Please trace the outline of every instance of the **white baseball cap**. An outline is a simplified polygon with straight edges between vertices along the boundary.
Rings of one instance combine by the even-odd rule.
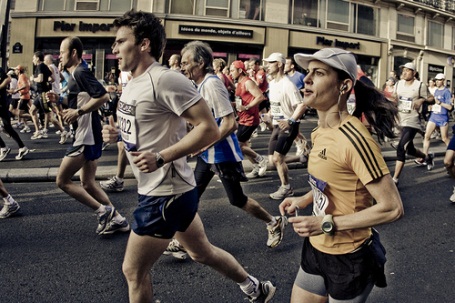
[[[263,59],[263,61],[270,62],[275,62],[277,61],[283,63],[283,64],[286,63],[286,60],[282,53],[273,53],[267,58]]]
[[[409,62],[405,64],[400,66],[400,68],[406,68],[416,71],[416,68],[414,63],[410,62]]]
[[[353,53],[342,49],[336,48],[323,48],[312,55],[299,53],[295,54],[294,58],[297,64],[303,68],[307,69],[310,61],[316,60],[324,63],[333,68],[346,72],[353,81],[355,82],[357,78],[357,63],[355,57]]]
[[[445,75],[442,73],[438,73],[435,77],[434,79],[437,80],[444,80],[445,79]]]

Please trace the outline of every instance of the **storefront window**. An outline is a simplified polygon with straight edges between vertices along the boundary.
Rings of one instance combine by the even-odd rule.
[[[372,36],[376,36],[377,21],[377,10],[373,7],[356,4],[354,11],[354,32],[361,34],[371,35]]]
[[[133,0],[40,0],[38,7],[40,11],[102,11],[109,11],[124,12],[129,10],[133,8]]]
[[[105,11],[109,11],[124,12],[128,11],[132,9],[132,1],[118,0],[101,0],[100,3],[100,10]]]
[[[78,11],[95,10],[99,10],[99,0],[75,0],[75,10]]]
[[[443,40],[444,34],[443,25],[440,23],[429,21],[428,24],[428,45],[434,47],[443,48]]]
[[[262,3],[266,0],[240,0],[239,14],[239,18],[241,19],[262,20],[263,20],[263,7],[264,3]]]
[[[193,15],[195,10],[195,1],[191,0],[166,0],[166,6],[168,9],[168,13],[175,14],[184,14]]]
[[[341,0],[328,0],[327,5],[327,20],[326,25],[327,29],[334,29],[339,30],[348,31],[349,27],[350,6],[349,2]]]
[[[228,17],[229,15],[230,1],[228,0],[206,0],[205,3],[205,15],[212,16]]]
[[[64,9],[65,2],[60,0],[41,0],[39,6],[40,10],[45,11],[63,11]]]
[[[415,42],[415,38],[414,27],[415,18],[412,16],[400,14],[398,14],[398,18],[397,22],[398,26],[397,31],[397,39],[411,42]]]
[[[315,27],[320,27],[319,16],[318,18],[319,6],[319,0],[290,0],[290,7],[291,11],[290,14],[291,18],[290,24],[298,24]]]

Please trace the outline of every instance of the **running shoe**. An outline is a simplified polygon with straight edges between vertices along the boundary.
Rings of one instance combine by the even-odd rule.
[[[31,131],[30,127],[26,126],[24,126],[24,128],[20,130],[20,133],[30,133]]]
[[[116,176],[111,177],[113,178],[106,180],[108,181],[101,181],[100,184],[101,188],[105,190],[111,191],[115,191],[120,192],[124,190],[124,183],[123,179],[121,182]]]
[[[42,128],[41,133],[42,138],[48,138],[48,133],[47,129],[43,129]]]
[[[4,160],[9,153],[10,153],[11,149],[8,147],[4,147],[6,148],[1,148],[0,151],[0,161]]]
[[[18,153],[18,155],[14,158],[17,160],[22,160],[24,156],[28,154],[29,153],[29,149],[28,148],[24,146],[23,148],[19,148]]]
[[[297,156],[304,155],[308,155],[309,151],[309,147],[307,141],[302,139],[302,140],[299,139],[294,141],[296,145],[296,154]]]
[[[98,221],[99,223],[97,228],[96,231],[97,234],[102,234],[106,228],[108,224],[112,219],[114,216],[115,212],[115,208],[110,206],[105,206],[105,213],[98,215]]]
[[[259,297],[248,296],[249,302],[252,303],[267,303],[271,301],[271,300],[274,296],[276,291],[276,287],[269,281],[263,281],[265,282],[260,282],[260,284],[258,290],[260,293]]]
[[[6,218],[11,216],[16,213],[20,210],[20,207],[18,203],[14,201],[12,204],[7,204],[6,202],[0,212],[0,218]]]
[[[263,132],[267,130],[267,124],[263,121],[261,121],[260,124],[260,131]]]
[[[427,170],[430,171],[434,168],[434,154],[432,153],[430,154],[428,154],[428,155],[425,161],[426,161],[427,166]]]
[[[274,248],[280,244],[283,238],[284,233],[284,229],[288,222],[286,217],[284,216],[279,216],[275,217],[276,220],[276,224],[274,225],[267,226],[268,233],[268,237],[267,246],[271,248]]]
[[[259,177],[259,174],[260,168],[259,164],[255,164],[253,165],[253,169],[250,173],[246,174],[246,177],[249,179],[253,179]]]
[[[424,158],[419,158],[414,160],[415,164],[417,164],[419,166],[426,166],[427,164],[427,163]]]
[[[270,197],[271,198],[275,200],[281,200],[287,197],[290,197],[294,195],[294,192],[291,186],[289,189],[283,186],[280,186],[278,190],[275,192],[269,195]]]
[[[266,173],[268,164],[268,160],[267,157],[263,157],[263,160],[258,163],[259,168],[258,172],[258,176],[261,177],[263,177]]]
[[[41,139],[42,137],[42,135],[40,131],[36,131],[36,133],[35,131],[31,138],[31,140]]]
[[[187,258],[188,254],[187,252],[181,244],[176,239],[172,239],[172,240],[168,245],[168,246],[164,252],[162,253],[165,255],[169,255],[175,257],[175,258],[183,260]]]
[[[455,185],[454,187],[453,192],[451,196],[450,197],[450,201],[453,203],[455,203]]]
[[[103,231],[98,234],[102,235],[105,235],[112,234],[116,232],[126,232],[130,231],[130,226],[127,221],[125,217],[120,223],[116,222],[115,219],[111,219],[108,223],[106,227]]]
[[[65,131],[62,132],[60,136],[60,139],[59,144],[65,144],[69,137],[70,137],[70,133],[65,130]]]

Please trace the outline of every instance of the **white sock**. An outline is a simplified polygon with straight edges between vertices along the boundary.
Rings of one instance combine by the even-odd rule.
[[[264,159],[263,156],[259,155],[254,159],[257,163],[258,163],[262,161]]]
[[[96,210],[95,211],[96,214],[99,215],[104,214],[106,211],[106,209],[104,205],[102,203],[99,208]]]
[[[9,193],[8,196],[2,199],[4,200],[6,204],[11,205],[15,203],[15,201]]]
[[[259,296],[258,287],[259,289],[259,281],[254,277],[250,275],[246,278],[246,280],[241,283],[238,283],[238,284],[243,292],[249,296],[256,298]]]
[[[286,184],[288,185],[283,185],[281,186],[287,189],[290,189],[290,184]]]
[[[123,178],[117,177],[119,176],[115,176],[115,179],[120,182],[123,182]]]

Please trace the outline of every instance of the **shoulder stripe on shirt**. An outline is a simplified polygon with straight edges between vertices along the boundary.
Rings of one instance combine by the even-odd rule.
[[[364,136],[355,128],[353,126],[351,122],[344,124],[340,129],[341,131],[350,141],[359,154],[366,167],[370,174],[373,179],[376,179],[384,175],[378,163],[370,146],[367,142]]]

